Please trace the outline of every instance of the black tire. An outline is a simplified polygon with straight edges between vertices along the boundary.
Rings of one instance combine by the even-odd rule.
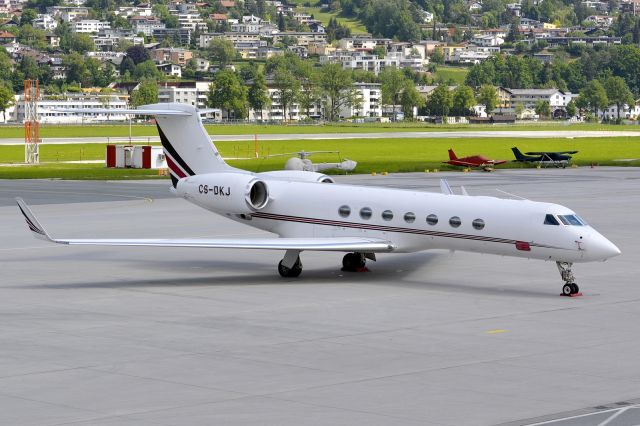
[[[348,253],[343,257],[342,266],[343,264],[342,270],[347,271],[354,272],[361,268],[365,267],[365,262],[364,257],[357,253]]]
[[[579,293],[579,286],[577,284],[573,283],[572,285],[571,283],[572,289],[572,294],[576,294]]]
[[[572,293],[573,295],[573,285],[571,284],[565,284],[562,289],[562,291],[563,295],[568,296],[570,296]]]
[[[282,261],[279,262],[278,267],[278,271],[280,275],[284,278],[296,278],[301,274],[302,270],[302,266],[299,257],[298,259],[292,268],[288,268],[282,264]]]

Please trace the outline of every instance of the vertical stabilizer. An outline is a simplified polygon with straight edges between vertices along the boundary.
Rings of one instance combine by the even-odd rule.
[[[180,178],[198,174],[231,171],[236,170],[225,163],[206,131],[203,125],[198,112],[194,106],[183,104],[171,103],[167,104],[160,104],[144,105],[138,108],[140,112],[153,109],[159,133],[174,188]],[[186,114],[162,114],[159,110],[181,111]]]
[[[450,160],[457,160],[457,157],[453,150],[454,149],[449,149],[448,151]]]

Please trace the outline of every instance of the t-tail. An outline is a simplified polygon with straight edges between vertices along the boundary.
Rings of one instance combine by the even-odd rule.
[[[198,174],[235,171],[235,169],[225,163],[219,152],[211,140],[200,119],[198,111],[194,107],[189,105],[172,103],[173,104],[160,104],[144,105],[138,108],[138,114],[144,114],[144,111],[153,111],[161,141],[163,147],[173,186],[176,187],[178,180],[182,178]]]
[[[456,155],[453,150],[454,149],[449,149],[448,151],[450,160],[456,160],[458,159]]]
[[[516,159],[516,161],[521,161],[526,159],[526,158],[517,147],[512,147],[512,150]]]

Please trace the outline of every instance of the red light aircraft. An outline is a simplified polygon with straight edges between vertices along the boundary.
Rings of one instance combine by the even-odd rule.
[[[507,160],[495,160],[489,159],[481,155],[470,156],[461,158],[458,158],[452,149],[448,150],[450,160],[443,163],[457,166],[479,168],[485,171],[489,172],[494,170],[495,165],[503,164],[507,162]]]

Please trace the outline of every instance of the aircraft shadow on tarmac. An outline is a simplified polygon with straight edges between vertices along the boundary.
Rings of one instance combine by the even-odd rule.
[[[105,253],[100,250],[82,252],[82,261],[126,264],[126,268],[140,271],[149,270],[161,275],[166,271],[167,277],[142,279],[132,278],[102,279],[84,282],[50,282],[45,284],[16,286],[12,288],[38,288],[61,289],[103,288],[170,287],[196,286],[209,287],[221,286],[294,285],[340,284],[347,280],[349,284],[387,286],[432,290],[440,292],[512,297],[519,296],[547,298],[557,296],[543,286],[537,291],[521,288],[492,285],[488,287],[484,284],[467,281],[464,273],[455,274],[455,266],[447,261],[453,256],[446,252],[427,252],[408,254],[383,256],[376,262],[367,263],[372,272],[353,273],[341,271],[337,266],[313,267],[311,259],[304,277],[296,279],[283,279],[275,273],[273,265],[262,262],[252,262],[245,258],[236,261],[224,259],[143,259],[121,253]],[[429,277],[429,269],[454,269],[450,280],[444,281]],[[79,261],[76,254],[66,254],[60,259],[53,259],[49,256],[41,259],[43,261]],[[243,271],[237,274],[232,270]],[[204,274],[200,276],[191,276],[195,274]]]

